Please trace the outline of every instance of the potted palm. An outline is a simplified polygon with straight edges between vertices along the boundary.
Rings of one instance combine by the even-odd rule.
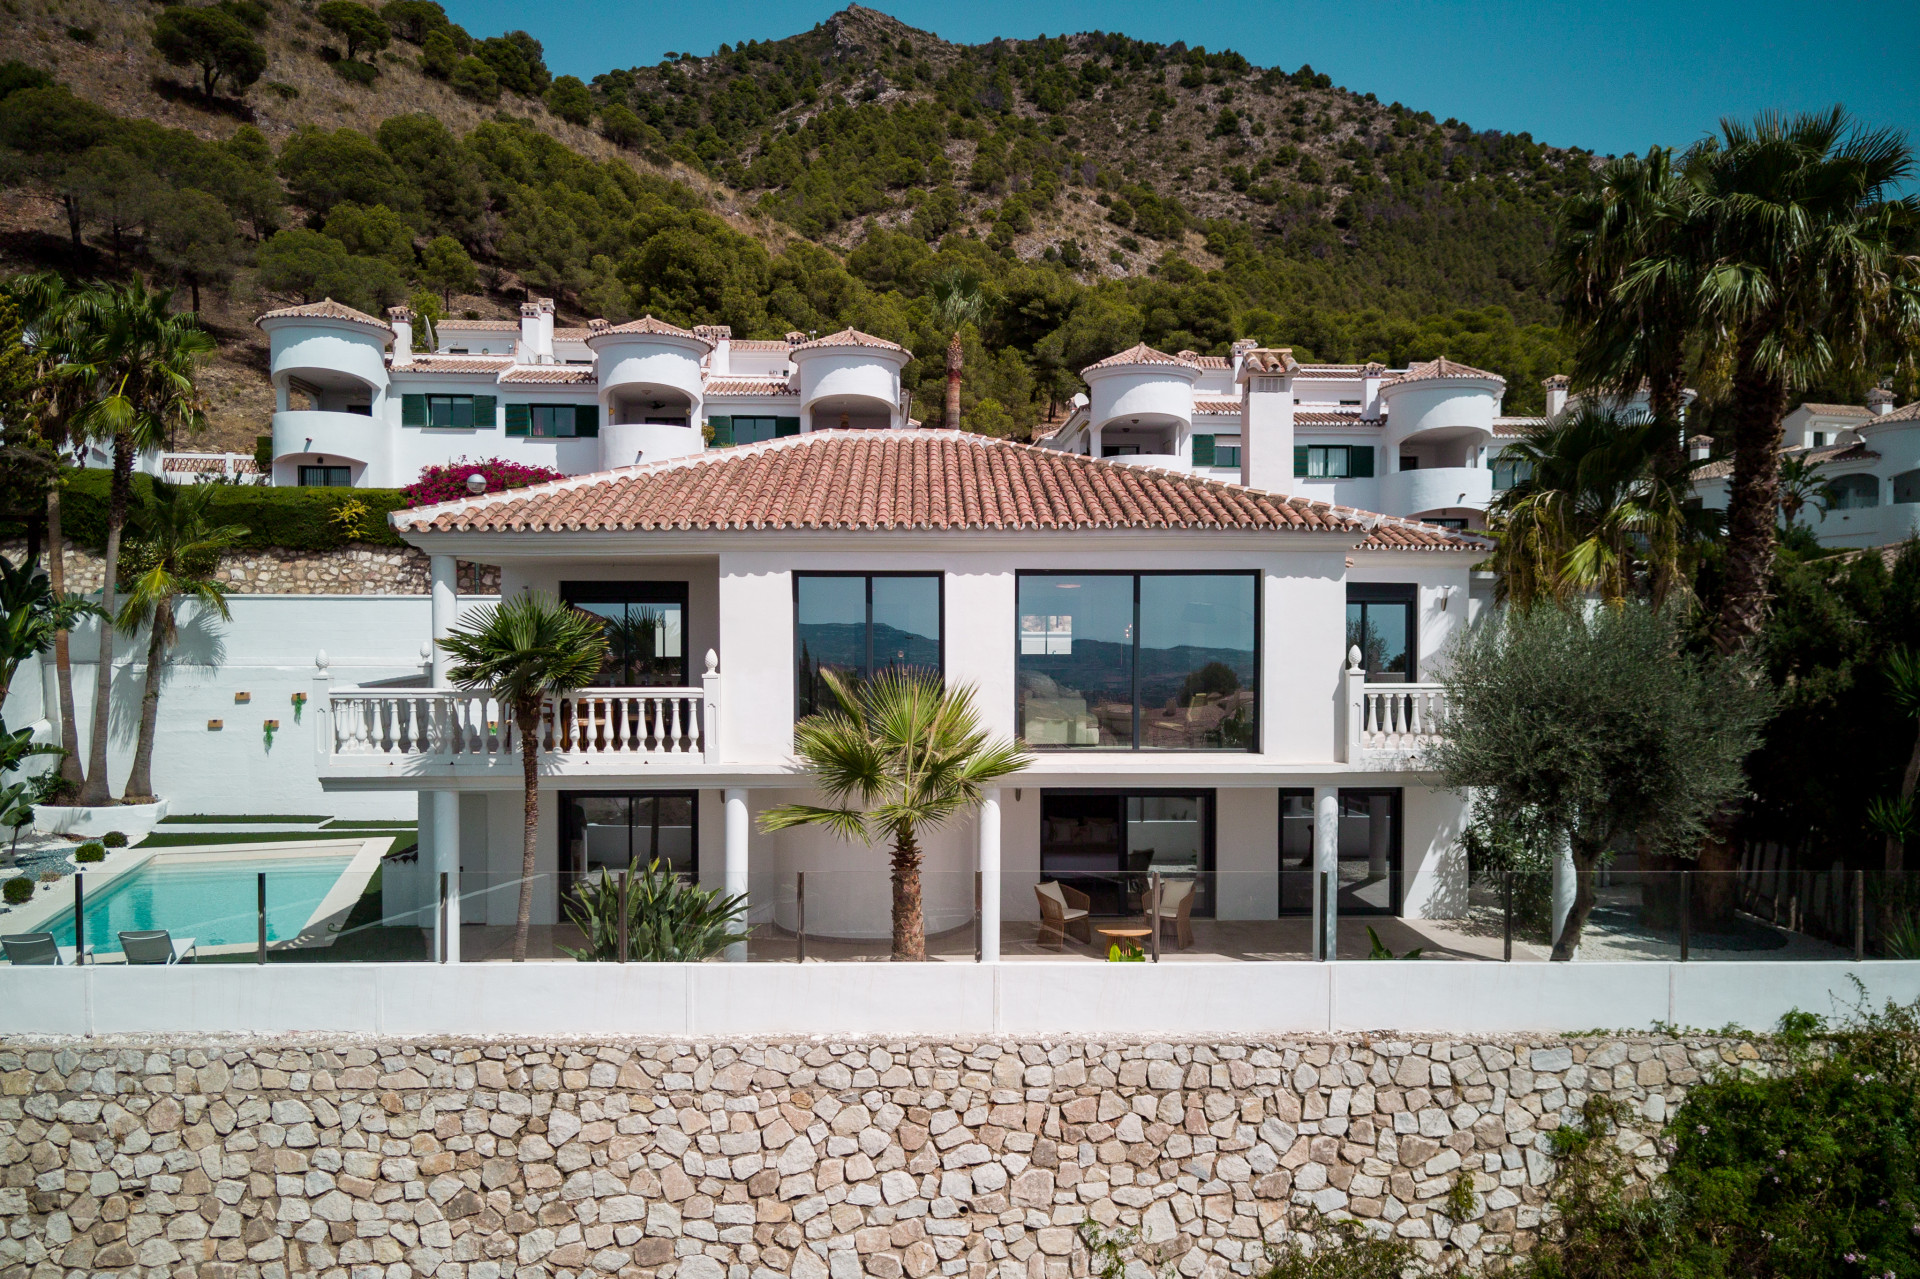
[[[528,945],[539,811],[538,764],[542,713],[548,700],[588,684],[601,671],[607,646],[600,620],[567,606],[550,593],[530,591],[497,605],[478,608],[465,625],[437,642],[455,659],[449,678],[460,688],[488,693],[511,715],[520,742],[523,770],[523,867],[518,903],[513,960],[524,963]]]
[[[981,728],[971,686],[947,688],[937,673],[923,670],[890,670],[865,683],[849,684],[829,668],[821,669],[839,708],[807,716],[795,728],[795,750],[828,802],[824,805],[786,805],[763,812],[760,824],[769,831],[813,824],[824,825],[847,840],[866,842],[884,840],[891,845],[892,957],[897,961],[918,961],[926,958],[919,835],[980,801],[983,786],[1024,769],[1032,759],[1014,741],[991,741]]]

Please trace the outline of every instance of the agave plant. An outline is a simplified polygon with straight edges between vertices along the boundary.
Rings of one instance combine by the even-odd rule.
[[[603,875],[582,886],[566,913],[587,940],[584,950],[562,949],[582,963],[620,960],[620,924],[623,900],[627,922],[625,959],[630,962],[696,962],[716,955],[731,945],[747,940],[743,917],[748,905],[744,895],[729,896],[684,880],[657,859],[642,869],[630,862],[624,885],[614,875]]]

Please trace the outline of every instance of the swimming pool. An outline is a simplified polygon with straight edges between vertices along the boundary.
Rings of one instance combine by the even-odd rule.
[[[349,855],[220,860],[197,864],[160,856],[108,882],[98,894],[87,892],[85,904],[87,942],[99,953],[118,953],[120,931],[165,928],[176,937],[193,937],[198,948],[258,942],[258,874],[266,871],[268,941],[281,941],[298,936],[355,858]],[[69,906],[46,925],[61,946],[74,944],[73,909]]]

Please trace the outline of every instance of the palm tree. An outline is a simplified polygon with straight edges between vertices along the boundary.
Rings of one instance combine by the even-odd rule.
[[[1603,166],[1595,189],[1570,198],[1562,212],[1553,255],[1555,284],[1562,291],[1565,320],[1575,335],[1574,384],[1581,389],[1593,388],[1620,404],[1645,385],[1652,416],[1670,425],[1661,442],[1677,459],[1681,451],[1679,422],[1691,341],[1696,332],[1694,261],[1689,249],[1685,176],[1670,150],[1654,146],[1645,157],[1623,156]]]
[[[1910,253],[1909,240],[1920,198],[1891,194],[1914,174],[1912,150],[1897,132],[1861,129],[1838,107],[1825,112],[1786,117],[1768,112],[1749,124],[1723,121],[1720,138],[1701,145],[1689,166],[1691,239],[1699,261],[1697,300],[1715,355],[1729,370],[1733,471],[1729,494],[1726,583],[1714,638],[1724,652],[1743,650],[1757,638],[1763,622],[1775,546],[1781,424],[1791,396],[1860,365],[1865,349],[1880,336],[1920,328],[1920,258]]]
[[[513,961],[525,962],[529,932],[539,810],[538,769],[542,713],[550,699],[590,683],[601,671],[607,654],[604,628],[599,618],[565,605],[550,593],[528,592],[494,606],[477,608],[466,624],[438,642],[456,661],[449,678],[460,688],[490,693],[512,717],[521,747],[523,771],[523,860]]]
[[[57,376],[55,372],[73,356],[77,339],[78,296],[57,273],[48,272],[18,277],[7,285],[22,315],[25,343],[39,366],[39,432],[57,461],[72,440],[72,422],[87,401],[88,388],[81,380]],[[76,794],[85,782],[79,755],[67,617],[63,615],[53,637],[58,709],[56,744],[61,748],[58,773]],[[47,559],[49,586],[54,598],[66,601],[61,480],[57,468],[49,479],[46,498]]]
[[[808,716],[795,726],[795,752],[812,773],[829,805],[786,805],[761,814],[762,827],[770,831],[811,824],[824,825],[846,839],[867,842],[883,838],[892,843],[892,958],[916,962],[926,958],[918,834],[936,828],[957,812],[980,802],[982,786],[1025,768],[1032,760],[1015,742],[991,742],[980,726],[971,687],[946,688],[938,673],[915,669],[887,671],[853,687],[825,666],[819,673],[831,688],[840,708]]]
[[[128,545],[119,566],[127,593],[116,623],[131,638],[145,625],[149,628],[146,673],[135,752],[122,800],[128,803],[152,803],[151,763],[158,704],[168,652],[177,639],[176,604],[188,598],[230,621],[225,587],[213,577],[222,552],[246,534],[246,527],[212,524],[210,516],[216,485],[176,485],[162,481],[143,500],[135,522],[140,535]]]
[[[1665,449],[1667,428],[1661,419],[1626,418],[1614,410],[1591,404],[1535,429],[1506,450],[1505,458],[1523,464],[1528,476],[1500,495],[1489,515],[1489,526],[1498,541],[1494,562],[1500,596],[1524,608],[1541,599],[1563,602],[1578,594],[1593,593],[1612,605],[1643,592],[1656,603],[1685,588],[1684,550],[1712,516],[1687,508],[1688,479],[1695,466]]]
[[[1803,509],[1811,504],[1823,517],[1828,509],[1829,484],[1819,476],[1825,464],[1803,452],[1786,454],[1780,459],[1777,501],[1785,527],[1791,527]]]
[[[977,324],[984,310],[984,298],[974,277],[956,267],[935,284],[933,292],[938,323],[951,333],[946,356],[946,389],[944,423],[946,429],[959,430],[961,422],[961,388],[963,365],[962,329],[969,323]]]
[[[101,610],[114,617],[119,551],[132,500],[132,469],[137,453],[161,446],[178,425],[198,426],[205,420],[196,395],[195,374],[198,364],[215,346],[194,316],[168,312],[169,292],[149,289],[137,273],[129,284],[89,291],[77,299],[72,347],[58,372],[86,386],[89,399],[72,420],[77,437],[106,442],[113,452]],[[107,757],[114,627],[102,624],[86,778],[79,802],[85,805],[110,804]]]

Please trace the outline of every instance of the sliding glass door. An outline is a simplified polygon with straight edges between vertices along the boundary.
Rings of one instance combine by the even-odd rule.
[[[1398,916],[1401,897],[1401,792],[1398,788],[1356,789],[1340,790],[1338,829],[1338,910],[1339,914]],[[1312,911],[1315,816],[1311,789],[1283,789],[1280,793],[1279,868],[1281,915],[1304,914]]]

